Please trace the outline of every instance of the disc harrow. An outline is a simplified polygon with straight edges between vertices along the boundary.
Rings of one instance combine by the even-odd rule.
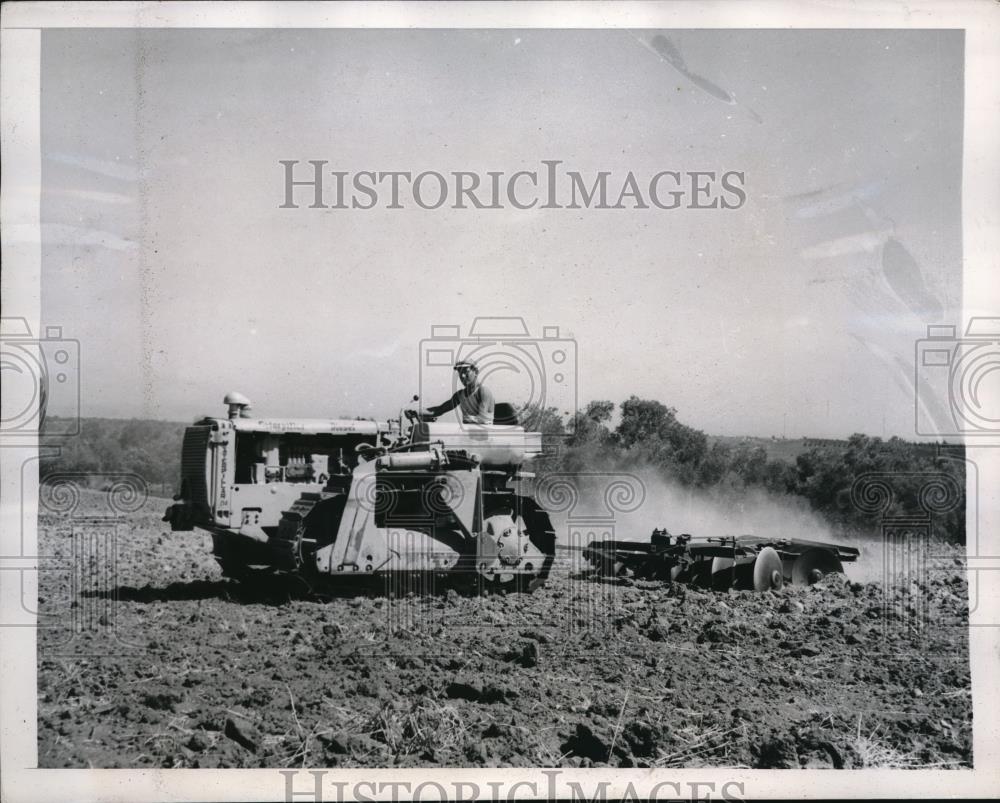
[[[781,588],[786,584],[809,585],[819,581],[827,574],[844,572],[843,563],[857,560],[860,550],[849,546],[799,539],[780,539],[749,535],[696,538],[688,534],[674,536],[665,529],[654,529],[649,542],[614,540],[591,541],[582,553],[598,575],[609,577],[629,576],[644,579],[686,583],[723,590],[729,588],[762,591]]]

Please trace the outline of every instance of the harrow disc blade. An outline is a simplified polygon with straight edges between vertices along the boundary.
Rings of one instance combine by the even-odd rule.
[[[829,550],[817,548],[812,548],[805,551],[794,560],[791,569],[791,583],[799,585],[810,585],[820,580],[824,575],[832,573],[844,573],[843,565],[837,556]]]
[[[782,564],[779,554],[771,547],[765,547],[758,553],[753,565],[753,588],[757,591],[765,591],[771,589],[779,589],[783,587],[784,579],[782,572]]]

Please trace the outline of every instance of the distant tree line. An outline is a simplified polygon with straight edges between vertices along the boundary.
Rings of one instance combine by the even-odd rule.
[[[714,442],[704,433],[677,420],[676,410],[657,401],[631,397],[620,404],[620,421],[613,429],[610,424],[616,406],[611,401],[594,401],[567,422],[550,409],[535,415],[546,441],[546,450],[556,456],[544,462],[542,471],[579,472],[604,468],[626,470],[639,465],[655,469],[664,479],[684,486],[737,496],[750,489],[762,489],[770,493],[805,498],[811,508],[836,527],[871,530],[889,518],[923,514],[926,503],[935,508],[931,520],[934,534],[952,541],[965,541],[965,454],[960,447],[918,444],[895,437],[886,440],[856,433],[846,441],[816,442],[791,461],[770,459],[762,446],[749,442],[733,444]],[[880,488],[892,489],[885,509],[878,506]],[[862,477],[868,490],[852,487]]]
[[[42,478],[54,474],[76,473],[90,475],[92,485],[99,485],[103,475],[122,472],[138,474],[148,484],[150,492],[172,493],[179,482],[181,445],[185,424],[153,420],[127,419],[84,418],[80,420],[79,435],[47,440],[44,427],[40,446],[58,448],[58,454],[47,453],[43,447],[39,470]],[[59,418],[46,421],[56,431],[61,431]]]

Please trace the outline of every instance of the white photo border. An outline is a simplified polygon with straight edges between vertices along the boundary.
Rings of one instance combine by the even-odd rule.
[[[2,297],[5,314],[24,317],[36,332],[39,324],[40,62],[42,28],[608,28],[963,29],[965,33],[965,84],[963,170],[963,318],[1000,312],[1000,86],[1000,4],[984,0],[895,3],[838,1],[679,2],[484,2],[288,3],[266,2],[67,2],[4,4],[0,24],[0,61],[3,180],[0,202],[0,225],[7,234],[16,226],[22,235],[3,245]],[[969,628],[973,693],[973,770],[678,770],[406,769],[331,770],[321,777],[324,800],[376,797],[379,783],[436,781],[452,792],[458,783],[475,784],[488,793],[487,777],[508,799],[575,793],[568,783],[577,782],[590,798],[601,787],[608,799],[629,793],[644,797],[660,782],[660,797],[794,798],[825,797],[993,797],[1000,787],[1000,686],[997,682],[1000,633],[995,627]],[[302,769],[293,777],[278,770],[117,770],[37,769],[36,641],[34,627],[0,627],[0,798],[12,801],[63,799],[118,801],[312,799],[314,776]],[[0,443],[0,622],[19,604],[21,576],[30,594],[35,580],[37,470],[22,472],[38,445],[20,443],[16,449]],[[1000,450],[968,446],[968,455],[980,470],[979,547],[987,556],[1000,554]],[[991,612],[1000,610],[999,583],[981,583],[981,605]],[[437,799],[433,785],[423,799]]]

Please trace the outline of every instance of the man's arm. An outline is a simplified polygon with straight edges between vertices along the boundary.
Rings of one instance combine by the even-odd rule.
[[[456,392],[452,397],[441,404],[436,406],[427,407],[427,412],[433,416],[438,417],[456,408],[459,403],[459,396],[460,392]]]

